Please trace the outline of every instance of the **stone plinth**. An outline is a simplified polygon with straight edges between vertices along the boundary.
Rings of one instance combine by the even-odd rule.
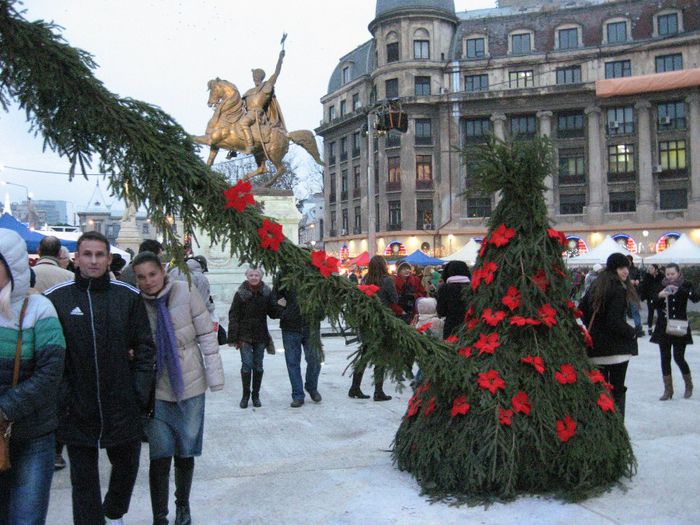
[[[136,222],[135,217],[131,217],[127,220],[122,220],[120,224],[120,228],[117,240],[117,246],[123,250],[132,249],[134,253],[138,253],[139,246],[142,241],[141,235],[139,233]]]

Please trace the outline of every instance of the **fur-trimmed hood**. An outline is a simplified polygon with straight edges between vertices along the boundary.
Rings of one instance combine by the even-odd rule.
[[[27,294],[30,287],[30,272],[27,249],[25,241],[14,231],[6,229],[0,229],[0,255],[8,271],[12,284],[12,302],[23,300]]]

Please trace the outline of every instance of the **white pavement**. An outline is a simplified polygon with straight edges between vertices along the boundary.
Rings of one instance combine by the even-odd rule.
[[[397,394],[389,383],[386,389],[395,399],[381,403],[347,398],[350,377],[341,375],[355,346],[346,347],[342,338],[324,338],[326,361],[321,374],[319,389],[324,401],[316,405],[308,399],[303,408],[290,409],[291,391],[279,338],[277,355],[265,357],[265,373],[261,395],[262,408],[242,410],[238,407],[241,390],[239,376],[240,360],[236,349],[221,347],[228,382],[223,392],[208,394],[203,456],[197,459],[191,505],[195,525],[234,524],[419,524],[423,525],[468,523],[491,524],[518,523],[557,524],[700,524],[700,506],[695,499],[700,492],[700,345],[689,346],[686,356],[699,381],[694,398],[684,401],[681,374],[673,364],[676,393],[671,402],[658,402],[662,387],[657,346],[641,339],[640,355],[632,360],[628,372],[627,423],[639,464],[638,476],[602,496],[573,505],[546,498],[522,497],[511,503],[471,508],[430,502],[420,495],[420,488],[411,475],[394,468],[389,450],[411,393],[409,388]],[[151,524],[147,445],[143,448],[140,471],[126,524]],[[68,468],[54,476],[48,524],[71,524],[70,484]],[[102,486],[104,492],[109,471],[106,456],[101,454]],[[364,393],[371,393],[371,374],[369,370],[364,381]],[[174,519],[174,498],[171,491],[170,518]]]

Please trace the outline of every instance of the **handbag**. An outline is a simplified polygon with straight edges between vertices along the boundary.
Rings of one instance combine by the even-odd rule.
[[[12,421],[3,421],[0,425],[0,472],[9,470],[11,466],[10,457],[10,440],[12,425]],[[21,360],[23,322],[28,302],[28,296],[24,300],[20,313],[19,320],[18,340],[17,340],[12,382],[12,389],[16,386],[19,380],[19,376]]]
[[[671,319],[669,316],[669,302],[667,296],[666,301],[666,311],[667,323],[665,331],[667,335],[674,336],[684,336],[687,334],[689,323],[688,325],[688,320],[678,319]]]

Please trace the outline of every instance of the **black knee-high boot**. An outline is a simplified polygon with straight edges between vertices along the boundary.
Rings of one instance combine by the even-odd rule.
[[[239,406],[243,409],[248,408],[248,403],[250,396],[251,372],[241,371],[242,387],[242,397]]]
[[[171,457],[161,458],[151,461],[149,467],[149,484],[154,525],[167,525],[168,521],[167,517],[168,513],[169,481],[169,477]]]
[[[194,465],[194,458],[181,458],[175,457],[175,481],[176,489],[175,493],[176,501],[176,517],[174,525],[191,525],[192,521],[191,518],[189,501],[193,477]]]
[[[254,407],[261,407],[261,401],[260,403],[259,393],[263,375],[263,370],[253,370],[252,389],[252,401]]]
[[[366,399],[371,396],[364,394],[361,390],[361,384],[363,377],[365,367],[354,369],[352,376],[352,384],[350,389],[347,395],[351,398]]]

